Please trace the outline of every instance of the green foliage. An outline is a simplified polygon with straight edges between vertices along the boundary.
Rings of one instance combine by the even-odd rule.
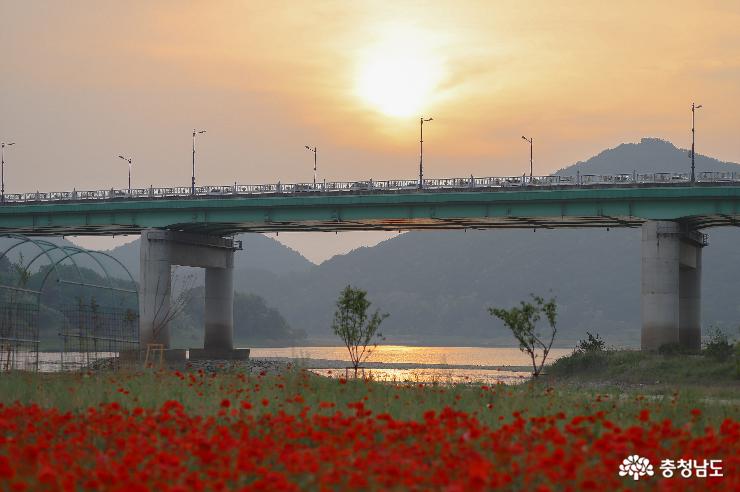
[[[702,353],[704,355],[719,361],[724,361],[728,359],[733,355],[734,349],[733,344],[731,344],[728,335],[718,328],[714,328],[710,333],[709,338]]]
[[[367,348],[374,336],[382,337],[378,330],[383,320],[388,317],[388,314],[380,314],[377,310],[368,318],[368,310],[371,304],[367,299],[367,292],[361,289],[355,289],[348,285],[342,292],[336,304],[336,309],[332,326],[333,331],[342,341],[347,348],[356,374],[359,366],[370,356],[372,349]]]
[[[606,351],[605,341],[601,338],[599,334],[594,335],[587,331],[587,339],[579,341],[574,351],[576,353],[598,353]]]
[[[572,355],[559,358],[549,367],[548,373],[560,377],[578,377],[585,374],[600,374],[603,369],[609,364],[609,352],[605,351],[586,351],[582,352],[574,351]]]
[[[572,355],[567,357],[562,357],[554,362],[551,368],[552,372],[562,375],[575,375],[586,371],[599,370],[607,364],[607,354],[610,353],[606,350],[605,341],[597,334],[593,334],[587,331],[587,339],[579,341],[574,350]]]
[[[636,350],[608,350],[601,352],[574,353],[558,359],[548,367],[548,374],[559,381],[566,380],[570,382],[581,384],[595,383],[599,385],[608,384],[621,385],[679,385],[685,387],[708,387],[713,386],[729,391],[737,391],[734,372],[735,362],[731,360],[722,361],[696,354],[684,354],[676,353],[669,356]]]
[[[520,350],[529,354],[532,362],[534,378],[540,375],[557,333],[556,323],[557,307],[554,297],[546,302],[542,297],[531,294],[533,302],[520,301],[520,306],[509,309],[499,308],[489,308],[489,313],[501,319],[518,341]],[[549,341],[537,330],[536,326],[543,314],[547,320],[550,330],[550,337]]]

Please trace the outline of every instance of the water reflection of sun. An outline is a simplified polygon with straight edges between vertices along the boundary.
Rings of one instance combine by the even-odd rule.
[[[359,64],[356,76],[356,93],[364,102],[378,111],[389,116],[404,117],[420,114],[433,100],[435,91],[443,78],[443,61],[441,56],[435,52],[434,41],[429,33],[415,28],[392,28],[384,31],[379,41],[360,55]]]

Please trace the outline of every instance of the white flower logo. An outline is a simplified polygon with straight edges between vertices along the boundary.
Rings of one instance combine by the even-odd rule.
[[[654,475],[653,467],[647,458],[641,457],[638,455],[631,455],[624,459],[620,465],[619,476],[623,477],[629,475],[635,480],[639,480],[639,478],[646,475],[650,476]]]

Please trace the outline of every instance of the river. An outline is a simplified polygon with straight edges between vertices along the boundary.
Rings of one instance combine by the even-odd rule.
[[[466,347],[428,347],[393,345],[384,345],[376,347],[366,363],[366,375],[370,375],[377,380],[426,383],[433,382],[449,383],[470,382],[494,384],[498,382],[511,383],[521,382],[529,378],[532,371],[529,356],[516,348]],[[296,359],[299,364],[319,374],[330,376],[344,376],[350,359],[346,347],[327,346],[322,347],[256,348],[251,350],[251,357],[283,360],[288,359]],[[548,358],[548,363],[571,353],[573,349],[552,349]]]
[[[466,347],[429,347],[394,345],[382,345],[375,348],[365,364],[365,375],[378,380],[387,381],[429,383],[433,382],[446,383],[472,382],[485,384],[522,382],[530,377],[532,371],[530,357],[516,348]],[[313,347],[253,348],[249,356],[256,358],[291,361],[318,374],[331,377],[345,376],[350,359],[346,347],[340,346]],[[39,366],[42,371],[56,371],[60,369],[61,353],[43,352],[39,354]],[[573,349],[552,349],[548,359],[548,363],[571,353]],[[84,364],[84,357],[79,354],[67,353],[66,360]],[[115,354],[97,354],[106,358]]]

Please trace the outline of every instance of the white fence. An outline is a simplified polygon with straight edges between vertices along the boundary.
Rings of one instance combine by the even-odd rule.
[[[547,176],[473,177],[434,179],[424,179],[420,188],[418,180],[356,181],[282,184],[240,185],[236,183],[232,185],[188,187],[158,187],[85,191],[43,192],[4,195],[5,204],[61,202],[76,202],[112,200],[136,200],[186,198],[220,198],[238,196],[278,196],[304,194],[337,194],[392,193],[416,191],[430,192],[441,191],[491,191],[517,188],[528,189],[540,189],[580,187],[615,187],[657,185],[690,185],[690,175],[686,173],[634,173],[630,174],[603,175],[581,174],[574,176],[551,175]],[[702,172],[696,174],[696,184],[740,184],[740,173],[731,172]]]

